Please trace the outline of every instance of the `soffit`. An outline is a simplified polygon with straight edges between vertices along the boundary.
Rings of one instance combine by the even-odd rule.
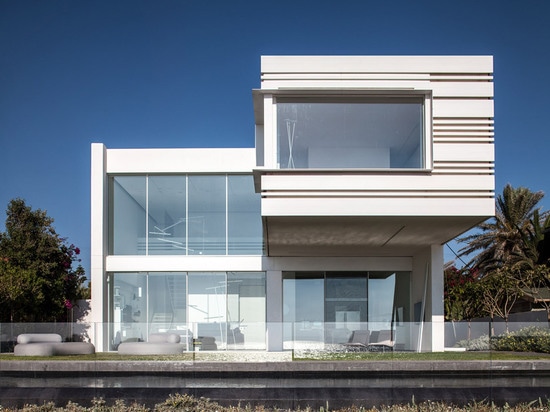
[[[442,244],[454,238],[484,220],[477,217],[464,217],[459,217],[265,217],[267,251],[269,256],[412,256],[418,251],[433,244]]]

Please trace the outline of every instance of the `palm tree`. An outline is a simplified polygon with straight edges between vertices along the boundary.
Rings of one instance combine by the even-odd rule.
[[[491,270],[505,266],[513,266],[519,264],[533,267],[538,263],[539,257],[537,250],[541,228],[550,223],[549,219],[545,219],[549,213],[541,213],[538,204],[545,194],[541,191],[534,192],[524,187],[514,188],[508,183],[504,188],[502,194],[497,196],[496,203],[496,213],[495,217],[478,225],[476,233],[457,239],[467,245],[459,251],[459,256],[464,256],[479,252],[471,260],[467,266],[478,267],[483,274]]]

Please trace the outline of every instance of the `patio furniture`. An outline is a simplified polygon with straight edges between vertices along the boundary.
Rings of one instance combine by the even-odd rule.
[[[118,354],[131,355],[168,355],[184,353],[185,345],[180,343],[181,338],[179,334],[173,333],[151,333],[147,342],[130,342],[126,341],[119,344],[118,349]]]
[[[57,334],[43,333],[29,333],[25,334],[20,334],[17,338],[17,344],[14,349],[14,356],[49,356],[76,355],[95,354],[95,348],[92,343],[82,342],[63,342],[61,335]]]

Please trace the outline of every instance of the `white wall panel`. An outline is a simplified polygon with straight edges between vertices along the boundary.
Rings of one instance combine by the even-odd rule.
[[[360,72],[416,73],[467,73],[488,74],[493,72],[493,61],[492,56],[261,56],[261,67],[262,73],[276,72],[287,73]]]
[[[434,99],[433,104],[433,117],[446,117],[471,118],[469,117],[478,118],[490,118],[494,117],[493,101],[488,99],[481,99],[477,100],[471,99],[458,99],[454,100],[448,99]]]
[[[261,185],[265,192],[292,190],[298,192],[323,191],[359,191],[363,192],[374,191],[398,192],[405,191],[490,191],[494,189],[493,177],[488,175],[484,176],[473,175],[469,176],[433,176],[427,173],[422,175],[394,175],[390,174],[350,175],[328,175],[324,174],[314,175],[297,175],[287,176],[279,174],[262,176]],[[304,196],[308,193],[301,193],[297,195]]]
[[[383,197],[375,198],[366,197],[362,198],[320,198],[316,197],[308,198],[290,198],[270,198],[262,200],[262,216],[491,216],[494,212],[494,201],[493,197],[479,198],[468,198],[458,199],[453,197],[439,198],[424,198],[420,197],[403,199]]]
[[[213,173],[250,172],[255,165],[256,158],[255,149],[108,149],[107,154],[107,173],[185,173]]]
[[[474,162],[479,161],[490,162],[494,162],[494,148],[493,144],[466,144],[464,143],[460,144],[438,143],[433,145],[433,150],[434,162],[439,161]]]

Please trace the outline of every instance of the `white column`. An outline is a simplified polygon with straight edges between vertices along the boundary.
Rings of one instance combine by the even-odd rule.
[[[266,276],[266,317],[267,323],[266,334],[267,350],[276,352],[283,350],[283,316],[282,305],[283,299],[282,276],[282,271],[267,271]]]
[[[91,294],[91,319],[92,323],[90,333],[95,335],[91,338],[98,352],[106,350],[106,336],[104,336],[104,325],[107,321],[107,291],[105,267],[105,257],[107,245],[107,181],[106,170],[107,154],[105,146],[99,143],[92,143],[91,148],[91,244],[90,277],[92,289]]]
[[[432,333],[431,336],[432,341],[431,344],[433,352],[440,352],[444,351],[444,278],[443,272],[444,270],[444,260],[443,245],[431,245],[431,251],[430,274],[430,292]]]
[[[277,142],[276,107],[273,96],[266,94],[264,98],[264,167],[269,168],[277,168]]]

